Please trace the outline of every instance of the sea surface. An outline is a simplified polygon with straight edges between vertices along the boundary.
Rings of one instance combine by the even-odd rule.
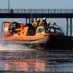
[[[33,72],[31,73],[38,72],[40,73],[45,72],[73,72],[73,50],[67,50],[69,49],[65,50],[67,49],[62,50],[56,49],[48,50],[50,49],[41,49],[29,48],[28,46],[22,45],[11,43],[8,44],[2,43],[0,45],[0,71],[16,71],[21,72],[19,71],[29,72]]]

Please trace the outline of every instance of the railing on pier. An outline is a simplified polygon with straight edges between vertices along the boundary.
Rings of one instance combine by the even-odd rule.
[[[0,13],[41,13],[39,14],[44,13],[50,13],[53,14],[51,13],[58,14],[65,14],[63,13],[68,14],[69,14],[73,13],[73,9],[0,9]]]

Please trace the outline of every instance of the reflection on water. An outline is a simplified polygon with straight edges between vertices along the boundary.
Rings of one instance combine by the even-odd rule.
[[[15,62],[11,61],[13,62],[1,62],[0,65],[0,70],[5,70],[9,71],[7,70],[14,71],[27,71],[28,72],[33,71],[37,71],[50,72],[57,72],[55,71],[64,72],[68,72],[66,71],[70,72],[73,72],[73,64],[70,63],[66,64],[68,63],[62,64],[55,64],[51,65],[53,64],[50,65],[45,62],[34,61],[32,62]]]
[[[2,65],[3,63],[4,69],[5,70],[18,71],[46,71],[45,67],[46,69],[45,65],[46,66],[44,62],[34,61],[30,62],[26,61],[28,62],[2,62],[4,63],[1,62]]]
[[[61,72],[62,70],[62,72],[66,71],[64,72],[68,71],[73,72],[73,62],[72,64],[73,60],[72,61],[73,54],[69,53],[71,54],[67,54],[68,50],[65,55],[64,53],[63,55],[63,52],[59,54],[59,52],[55,52],[42,50],[35,50],[35,51],[31,49],[33,51],[18,51],[12,52],[14,51],[10,52],[12,51],[7,52],[9,51],[1,51],[0,54],[0,70],[2,70],[9,71],[7,70],[14,71],[27,71],[28,72],[33,71],[37,71],[50,72],[48,71],[52,72],[50,71],[54,72],[57,71]]]
[[[36,71],[40,72],[38,71],[42,72],[40,71],[47,72],[73,72],[73,51],[65,50],[61,51],[57,50],[53,51],[55,50],[37,50],[29,49],[25,47],[17,45],[14,47],[15,48],[12,47],[10,48],[11,50],[8,49],[8,50],[4,48],[3,49],[0,47],[1,48],[0,53],[0,70],[11,71],[22,71],[31,72],[35,71],[38,72]],[[20,47],[22,47],[23,50],[22,51]],[[10,47],[7,45],[6,45],[6,46]],[[16,47],[17,46],[17,49]],[[13,48],[13,51],[12,49]],[[27,49],[29,50],[26,50]]]

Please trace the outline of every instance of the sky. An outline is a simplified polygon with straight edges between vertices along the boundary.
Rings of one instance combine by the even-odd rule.
[[[72,9],[73,7],[73,0],[10,0],[10,8],[13,9]],[[8,6],[8,0],[0,0],[0,9],[5,9],[6,8],[7,10]]]
[[[10,1],[10,9],[73,9],[73,0],[0,0],[0,9],[8,9],[8,1]],[[54,22],[55,22],[61,26],[61,28],[62,26],[65,31],[66,31],[66,19],[48,19],[49,21],[53,23]],[[18,21],[23,23],[24,21],[24,19],[0,19],[0,24],[4,21]]]

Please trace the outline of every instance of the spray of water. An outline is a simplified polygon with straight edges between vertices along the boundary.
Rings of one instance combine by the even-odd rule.
[[[4,41],[0,41],[0,51],[7,50],[11,51],[9,50],[15,50],[13,51],[18,50],[30,50],[32,49],[24,45],[18,44],[11,42]]]

